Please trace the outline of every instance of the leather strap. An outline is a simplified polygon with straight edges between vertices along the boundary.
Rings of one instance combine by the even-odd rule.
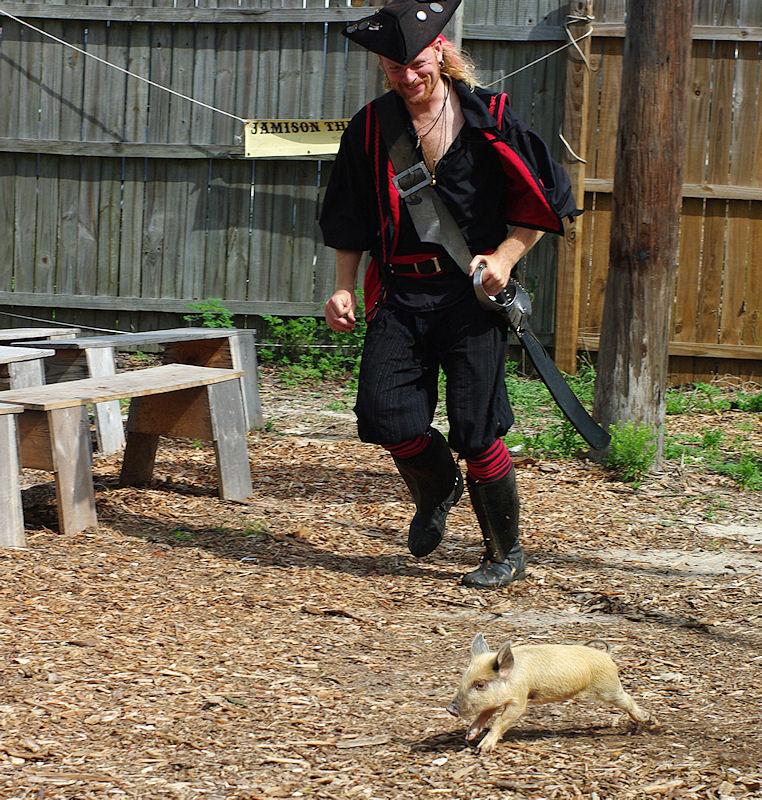
[[[469,266],[473,257],[457,224],[441,198],[430,183],[404,198],[406,206],[421,241],[442,246],[465,274],[469,275]],[[396,97],[393,92],[388,92],[377,100],[377,110],[381,133],[385,143],[393,166],[398,175],[419,163],[410,137],[398,108]]]

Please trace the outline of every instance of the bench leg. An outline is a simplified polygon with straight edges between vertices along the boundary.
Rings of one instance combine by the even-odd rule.
[[[252,485],[246,437],[246,423],[243,408],[242,378],[210,385],[206,387],[210,411],[212,434],[216,455],[220,497],[231,500],[242,500],[252,495]]]
[[[94,409],[96,432],[99,452],[106,455],[118,452],[125,446],[125,438],[121,415],[121,409],[118,401],[109,401],[95,404]],[[88,348],[85,352],[90,377],[108,377],[116,374],[114,348]]]
[[[264,422],[258,388],[258,372],[255,343],[255,336],[251,334],[239,335],[230,336],[229,343],[231,358],[231,365],[235,369],[244,371],[242,386],[244,407],[247,427],[250,430],[263,428]]]
[[[15,414],[0,415],[0,473],[5,477],[0,483],[0,547],[26,547],[19,479],[19,464],[16,434],[16,425]]]
[[[8,364],[9,379],[10,389],[20,389],[41,386],[45,384],[45,373],[42,359],[27,361]]]
[[[97,525],[97,521],[92,473],[92,452],[86,407],[77,407],[51,410],[46,413],[49,435],[53,471],[55,475],[59,528],[62,533],[75,533]]]
[[[147,485],[152,477],[159,438],[158,434],[146,433],[135,431],[128,431],[120,478],[120,486]]]

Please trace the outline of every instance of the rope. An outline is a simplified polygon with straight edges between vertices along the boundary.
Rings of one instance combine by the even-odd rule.
[[[40,322],[44,322],[53,325],[58,325],[68,327],[77,327],[100,332],[119,334],[124,332],[116,330],[100,328],[82,324],[77,324],[55,320],[46,319],[16,314],[5,311],[0,311],[0,315],[8,317]]]
[[[53,35],[17,17],[0,7],[0,14],[4,15],[22,25],[65,46],[118,71],[168,93],[202,107],[236,120],[245,124],[247,119],[235,115],[176,91],[110,62]]]
[[[580,48],[578,43],[593,35],[593,31],[592,27],[577,39],[573,38],[569,25],[578,22],[585,22],[590,23],[594,17],[588,16],[579,16],[569,15],[563,29],[571,40],[564,45],[540,57],[518,69],[484,85],[484,88],[488,88],[502,82],[556,54],[572,46],[578,51],[588,70],[590,66],[586,57]]]

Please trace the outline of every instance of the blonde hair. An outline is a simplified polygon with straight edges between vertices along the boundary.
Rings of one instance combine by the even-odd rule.
[[[444,64],[441,68],[442,72],[452,78],[464,82],[472,91],[478,83],[475,64],[469,55],[445,38],[442,43],[443,47],[443,52],[442,52]]]

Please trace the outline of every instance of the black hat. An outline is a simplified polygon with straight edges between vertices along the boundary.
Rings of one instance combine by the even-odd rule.
[[[392,0],[372,15],[347,25],[342,33],[356,43],[373,52],[386,57],[399,64],[406,64],[411,61],[440,34],[462,0]]]

